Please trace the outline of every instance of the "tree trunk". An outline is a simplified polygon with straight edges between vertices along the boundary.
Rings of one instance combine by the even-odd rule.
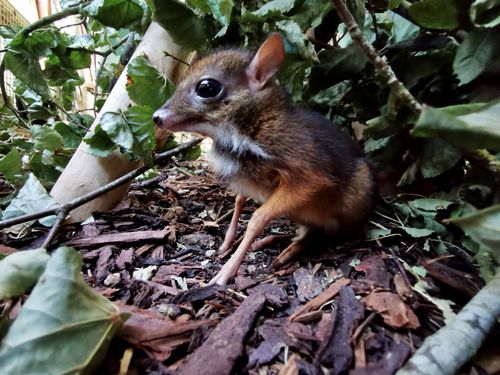
[[[127,158],[117,151],[105,158],[95,157],[88,152],[88,145],[82,142],[52,189],[50,194],[60,203],[65,203],[75,198],[92,191],[112,181],[137,167],[141,162],[131,162]],[[174,43],[166,31],[154,21],[149,27],[131,59],[143,54],[147,55],[152,64],[175,83],[178,78],[182,68],[178,62],[171,58],[164,55],[164,50],[180,58],[184,57],[180,47]],[[76,222],[84,220],[97,210],[103,211],[111,209],[122,199],[129,185],[126,184],[70,212],[70,222]],[[91,128],[92,129],[99,123],[99,119],[104,113],[112,111],[125,110],[131,103],[126,90],[127,74],[127,66],[123,71],[98,115]]]

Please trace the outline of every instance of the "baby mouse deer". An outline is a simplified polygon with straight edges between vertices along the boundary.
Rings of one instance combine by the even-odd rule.
[[[232,256],[210,283],[226,284],[237,272],[245,256],[257,237],[274,218],[284,216],[298,224],[297,234],[292,243],[275,259],[274,266],[281,266],[287,263],[306,246],[313,233],[320,232],[327,235],[338,236],[355,233],[362,228],[374,204],[375,181],[372,166],[352,139],[322,116],[294,105],[286,92],[275,80],[275,75],[282,64],[285,56],[283,40],[279,33],[274,33],[264,42],[256,53],[234,49],[220,50],[193,62],[172,97],[154,114],[153,119],[158,126],[174,131],[186,131],[195,132],[213,139],[210,161],[215,172],[236,194],[234,214],[220,250],[227,250],[234,244],[239,217],[243,206],[249,197],[263,204],[253,213],[242,241]]]

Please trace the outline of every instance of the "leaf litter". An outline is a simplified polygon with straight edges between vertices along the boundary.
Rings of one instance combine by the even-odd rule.
[[[125,350],[134,348],[129,370],[141,373],[178,374],[206,373],[211,374],[322,374],[394,374],[428,336],[445,323],[483,284],[478,272],[460,257],[445,257],[428,250],[425,238],[398,236],[359,241],[335,246],[330,243],[318,244],[318,248],[304,253],[287,269],[275,271],[271,265],[274,258],[285,247],[294,231],[294,225],[284,218],[274,221],[263,235],[278,234],[284,238],[248,254],[234,282],[226,287],[205,286],[225,261],[216,251],[223,240],[234,198],[204,168],[202,160],[169,167],[145,187],[140,183],[133,184],[126,198],[112,211],[93,214],[95,219],[84,224],[65,225],[56,238],[56,245],[68,244],[77,248],[83,259],[82,274],[86,283],[111,301],[126,320],[118,331],[97,373],[117,373]],[[33,249],[48,230],[38,225],[26,239],[2,236],[5,249]],[[242,234],[256,205],[250,202],[243,211],[237,233]],[[411,209],[434,210],[430,203],[417,201]],[[374,219],[380,227],[391,228],[391,221],[378,217]],[[398,223],[395,228],[402,228],[408,223]],[[76,342],[77,338],[68,336],[67,341]]]

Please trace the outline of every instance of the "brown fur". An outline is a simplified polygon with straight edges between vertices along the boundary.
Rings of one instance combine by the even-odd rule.
[[[242,50],[222,50],[194,62],[173,96],[164,107],[185,130],[204,132],[214,138],[214,149],[219,158],[215,166],[223,167],[225,162],[231,172],[224,176],[231,188],[241,195],[254,198],[263,204],[254,214],[248,226],[244,239],[237,252],[220,273],[241,261],[247,249],[270,221],[279,216],[286,216],[302,226],[302,239],[314,229],[336,236],[355,233],[362,227],[372,209],[375,192],[374,173],[371,165],[351,138],[320,115],[300,108],[292,104],[283,88],[271,79],[257,91],[249,90],[247,69],[254,55]],[[200,101],[195,94],[195,87],[202,78],[213,78],[224,84],[226,92],[220,100],[209,102]],[[218,131],[225,131],[230,139],[234,133],[236,138],[255,145],[240,153],[235,151],[227,139],[218,139]],[[294,254],[300,250],[301,239],[287,251]],[[215,281],[223,283],[227,281],[227,276]],[[225,244],[231,244],[233,239],[226,237]],[[203,129],[199,130],[199,123],[206,123]],[[256,147],[264,153],[255,152]]]

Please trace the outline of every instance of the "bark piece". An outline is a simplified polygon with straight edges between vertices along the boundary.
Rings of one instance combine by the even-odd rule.
[[[264,340],[257,348],[256,350],[251,353],[248,360],[247,369],[251,369],[260,365],[268,363],[278,355],[281,349],[285,347],[286,335],[283,329],[283,323],[277,320],[267,319],[258,329],[258,333]]]
[[[473,275],[452,268],[444,264],[443,264],[436,261],[424,263],[424,267],[433,278],[458,291],[462,294],[471,298],[478,292],[482,285],[478,285],[478,281],[474,280]]]
[[[395,288],[398,295],[401,297],[403,301],[408,302],[413,302],[415,299],[415,295],[413,291],[404,278],[401,273],[396,273],[398,274],[395,274],[393,279]]]
[[[365,258],[361,263],[354,267],[355,270],[359,272],[364,272],[365,277],[364,278],[376,283],[383,287],[388,289],[390,286],[390,282],[392,278],[391,274],[387,271],[384,260],[380,254],[374,254],[376,255],[371,255]]]
[[[107,245],[117,243],[132,243],[140,241],[152,241],[164,239],[168,233],[168,229],[166,228],[160,231],[156,230],[143,231],[127,232],[121,233],[105,234],[93,237],[89,237],[73,240],[67,243],[68,246],[81,247]]]
[[[299,301],[303,303],[308,301],[320,294],[322,290],[322,286],[318,279],[314,277],[314,276],[310,271],[303,267],[296,270],[293,274],[294,281],[297,287],[296,293]]]
[[[107,276],[113,268],[115,263],[114,258],[112,258],[113,252],[113,247],[109,246],[106,246],[97,250],[99,250],[99,257],[96,264],[96,279],[98,283],[102,283]]]
[[[348,374],[353,375],[391,375],[395,373],[403,364],[410,354],[411,350],[409,345],[403,341],[398,342],[393,344],[390,350],[386,352],[380,360],[375,363],[363,368],[357,368],[353,370]]]
[[[144,310],[131,306],[115,302],[119,307],[121,312],[126,312],[131,314],[130,318],[126,320],[124,324],[118,333],[119,337],[127,341],[136,347],[142,349],[152,358],[159,361],[163,361],[169,358],[173,350],[189,341],[192,333],[196,328],[213,326],[216,322],[212,320],[182,322],[178,322],[167,319],[155,312]]]
[[[303,314],[317,309],[337,295],[342,287],[347,285],[350,283],[350,279],[342,278],[332,284],[320,294],[308,302],[304,305],[298,308],[289,318],[289,320],[293,321]]]
[[[118,269],[122,270],[126,269],[133,264],[134,258],[134,250],[132,249],[128,249],[126,250],[122,250],[116,260],[116,265]]]
[[[178,375],[186,375],[197,374],[202,370],[203,374],[208,375],[218,375],[231,374],[234,364],[243,352],[244,346],[243,342],[255,319],[258,313],[263,307],[266,300],[263,294],[259,293],[255,293],[243,301],[233,314],[222,321],[217,326],[211,333],[206,341],[190,355],[180,367],[178,371]]]
[[[332,320],[332,327],[329,338],[321,346],[318,355],[315,360],[316,364],[325,367],[329,369],[329,374],[334,375],[340,374],[347,370],[350,366],[353,358],[353,349],[351,345],[351,336],[354,330],[363,317],[364,312],[364,308],[361,302],[356,299],[353,289],[347,286],[343,286],[340,290],[339,297],[336,303],[336,307],[332,312],[333,319]]]
[[[410,307],[402,301],[402,300],[397,294],[390,292],[373,292],[366,296],[363,300],[367,308],[380,314],[383,318],[385,323],[395,328],[406,328],[415,329],[419,327],[420,325],[418,318]]]

